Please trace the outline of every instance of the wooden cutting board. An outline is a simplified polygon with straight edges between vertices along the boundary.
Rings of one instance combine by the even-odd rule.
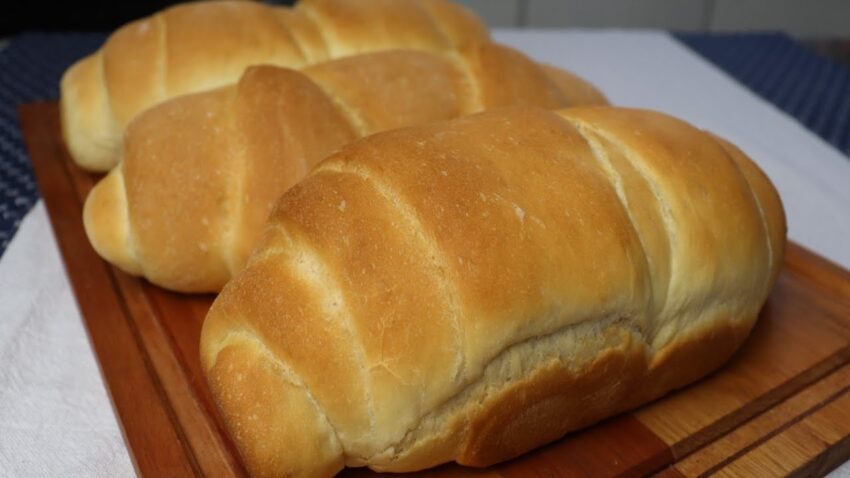
[[[478,470],[449,465],[418,474],[424,476],[519,477],[645,475],[659,472],[662,476],[698,476],[706,474],[764,476],[823,474],[850,458],[850,273],[792,243],[785,258],[785,267],[750,339],[725,367],[704,380],[635,411],[614,418],[492,469]],[[64,262],[127,445],[139,475],[152,477],[205,475],[213,477],[244,476],[245,471],[222,426],[200,371],[198,345],[200,326],[213,297],[173,294],[119,271],[99,258],[85,238],[81,217],[82,203],[97,177],[84,172],[71,162],[61,139],[57,104],[40,103],[21,106],[19,113],[21,125]],[[363,469],[343,472],[350,476],[375,475]]]

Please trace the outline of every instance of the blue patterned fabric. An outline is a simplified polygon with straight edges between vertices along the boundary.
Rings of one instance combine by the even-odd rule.
[[[731,34],[677,34],[677,39],[722,69],[757,94],[763,97],[850,157],[850,68],[818,55],[786,35],[778,33],[735,33]]]
[[[64,70],[77,59],[94,50],[103,42],[105,34],[26,34],[14,38],[0,52],[0,257],[2,255],[24,216],[37,201],[38,191],[19,128],[16,109],[19,104],[32,101],[58,98],[58,83]]]
[[[842,151],[850,155],[850,70],[816,55],[788,37],[780,34],[678,34],[676,38],[782,109]],[[30,101],[57,98],[59,78],[71,63],[97,48],[105,38],[105,34],[26,34],[12,39],[6,47],[0,50],[0,257],[24,216],[38,199],[38,192],[19,129],[16,111],[17,105]]]

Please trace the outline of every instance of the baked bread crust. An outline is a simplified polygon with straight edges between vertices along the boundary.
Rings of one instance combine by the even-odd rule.
[[[64,139],[74,160],[85,169],[107,171],[115,166],[120,152],[122,133],[135,116],[153,105],[180,95],[199,92],[235,83],[248,65],[268,64],[297,69],[328,60],[361,53],[394,49],[412,49],[433,52],[449,51],[488,41],[489,33],[481,20],[464,8],[447,0],[302,0],[294,7],[274,7],[255,2],[233,1],[196,2],[177,5],[123,26],[111,35],[101,49],[71,66],[61,80],[61,113]]]
[[[296,70],[268,66],[250,67],[236,85],[174,99],[142,113],[128,128],[123,146],[122,163],[94,188],[86,202],[84,213],[87,236],[100,255],[128,272],[143,276],[168,289],[189,292],[217,291],[243,267],[276,200],[320,160],[356,138],[384,130],[449,119],[474,112],[511,105],[531,105],[549,108],[605,101],[603,96],[580,78],[559,70],[546,70],[517,51],[491,42],[467,47],[452,55],[407,50],[398,50],[352,56]],[[561,74],[556,84],[549,75]]]
[[[377,134],[353,143],[327,159],[279,200],[249,265],[222,290],[205,321],[201,341],[202,364],[219,408],[251,473],[260,476],[330,475],[345,465],[388,471],[411,471],[449,461],[480,467],[505,460],[611,415],[639,405],[698,379],[724,362],[745,340],[776,278],[785,244],[784,212],[776,192],[762,172],[735,146],[662,113],[607,107],[583,107],[552,112],[528,108],[505,109],[437,124]],[[300,441],[297,449],[286,443],[295,435]]]

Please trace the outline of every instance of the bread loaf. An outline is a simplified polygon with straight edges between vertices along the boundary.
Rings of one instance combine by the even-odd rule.
[[[226,1],[189,3],[168,8],[150,17],[133,22],[117,30],[98,51],[73,65],[65,74],[61,83],[61,106],[64,137],[73,158],[84,168],[106,172],[117,164],[123,130],[137,114],[151,106],[178,95],[203,91],[236,82],[246,67],[257,64],[270,64],[292,68],[300,68],[320,62],[360,53],[391,49],[413,49],[436,52],[452,50],[488,40],[487,30],[477,17],[465,9],[447,0],[302,0],[294,8],[268,6],[258,2]]]
[[[484,466],[505,460],[618,412],[640,405],[697,379],[722,364],[747,337],[778,273],[785,243],[785,221],[779,197],[766,176],[735,146],[671,117],[655,112],[607,107],[585,107],[552,112],[528,108],[500,110],[437,124],[377,134],[354,143],[319,164],[311,174],[281,198],[247,267],[222,290],[205,321],[201,339],[202,364],[211,390],[246,466],[255,476],[329,476],[345,466],[368,466],[376,470],[411,471],[453,460],[465,465]]]
[[[266,66],[249,69],[237,85],[172,100],[144,113],[128,127],[121,164],[92,190],[85,205],[84,221],[90,241],[102,256],[132,274],[143,275],[162,287],[187,292],[217,291],[244,265],[278,196],[305,176],[314,164],[353,139],[383,130],[448,119],[485,109],[526,104],[555,109],[572,104],[604,102],[604,97],[591,86],[565,71],[545,70],[519,52],[488,42],[463,49],[458,54],[446,55],[404,50],[358,55],[309,67],[299,71]],[[549,77],[558,74],[558,86]]]

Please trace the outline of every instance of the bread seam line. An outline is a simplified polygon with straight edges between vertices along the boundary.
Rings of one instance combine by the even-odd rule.
[[[406,200],[402,200],[400,193],[390,194],[393,188],[377,178],[375,174],[362,167],[352,168],[338,162],[323,162],[313,174],[318,174],[324,171],[356,177],[370,185],[380,196],[384,198],[410,226],[419,243],[423,248],[432,268],[436,273],[436,280],[442,293],[452,310],[450,315],[452,324],[457,340],[455,344],[456,368],[453,380],[458,381],[462,378],[466,368],[466,332],[461,325],[460,317],[464,314],[460,302],[460,292],[446,276],[449,266],[444,253],[437,245],[432,236],[426,234],[426,229],[412,205]]]

